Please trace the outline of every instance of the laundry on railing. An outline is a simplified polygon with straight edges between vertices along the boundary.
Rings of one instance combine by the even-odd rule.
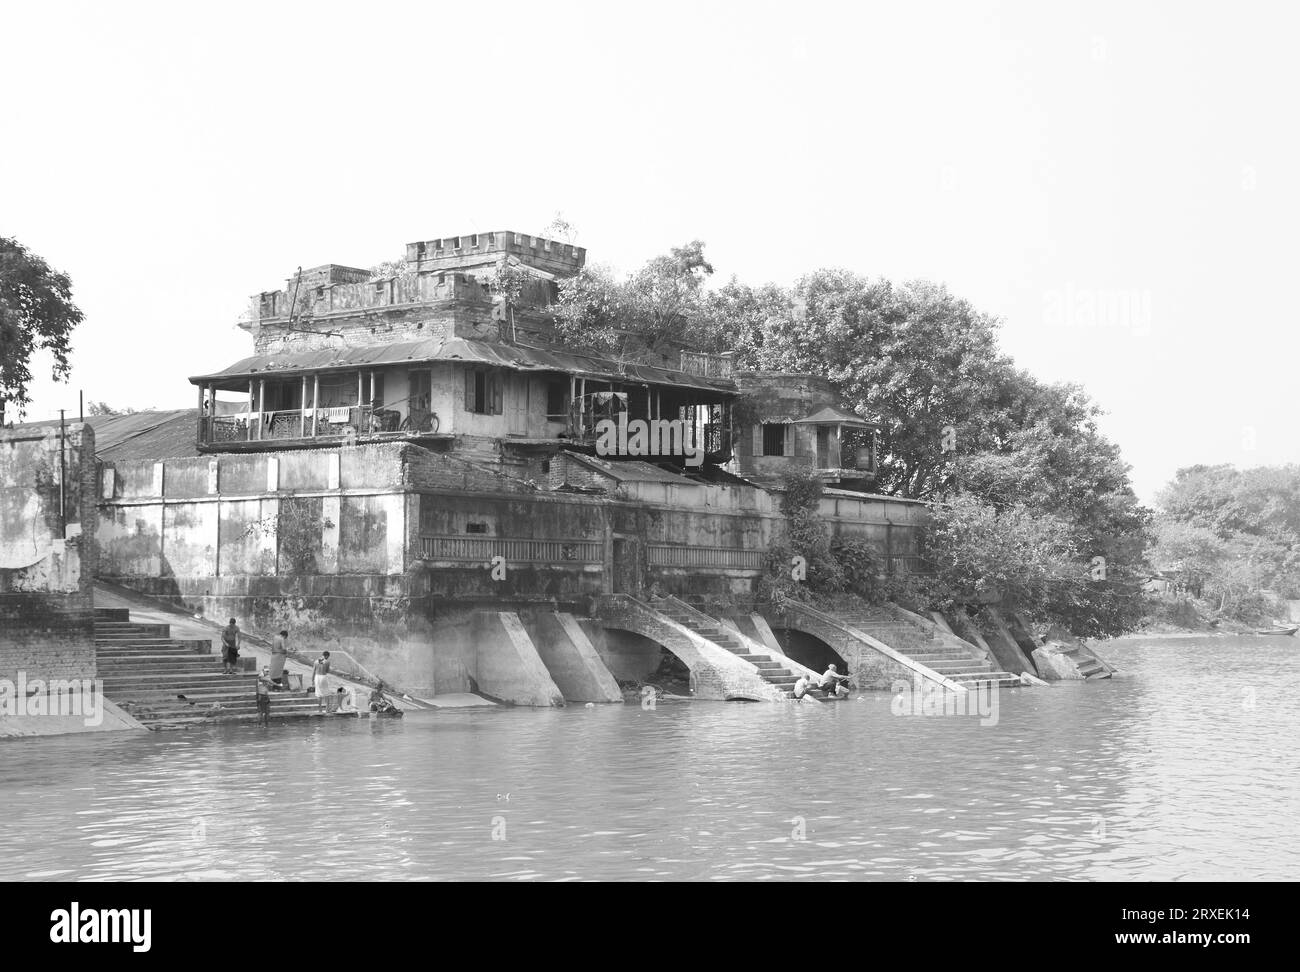
[[[334,424],[344,424],[350,422],[352,406],[344,406],[342,407],[334,407],[322,408],[318,410],[318,417],[327,422]]]

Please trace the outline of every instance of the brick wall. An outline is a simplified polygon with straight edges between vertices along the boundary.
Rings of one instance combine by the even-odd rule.
[[[96,476],[93,433],[89,426],[69,422],[61,436],[57,422],[0,430],[0,678],[14,679],[21,670],[29,678],[94,678],[96,673],[93,622],[93,580],[96,564]]]

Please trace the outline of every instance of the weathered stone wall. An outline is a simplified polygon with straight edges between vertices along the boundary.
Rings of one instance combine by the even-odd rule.
[[[727,700],[737,699],[782,702],[787,700],[785,694],[762,678],[755,667],[727,650],[713,644],[687,628],[627,597],[613,595],[600,598],[598,604],[598,618],[607,628],[628,631],[664,646],[690,669],[692,695],[698,699]]]
[[[613,591],[727,595],[751,593],[766,550],[784,524],[767,494],[747,486],[684,485],[670,496],[632,482],[605,496],[553,491],[516,477],[505,463],[477,461],[398,442],[328,450],[284,451],[104,465],[99,484],[101,577],[216,619],[236,616],[245,628],[267,636],[286,626],[301,651],[346,650],[373,672],[418,691],[468,691],[474,634],[456,618],[468,611],[545,604],[552,609],[584,610],[592,597]],[[872,499],[830,504],[831,524],[871,525],[868,516],[911,516],[911,507]],[[494,575],[492,557],[506,558]]]
[[[61,436],[58,422],[0,430],[0,678],[14,680],[20,671],[29,678],[92,679],[96,674],[93,621],[93,582],[96,560],[96,529],[94,435],[89,425],[68,423]]]

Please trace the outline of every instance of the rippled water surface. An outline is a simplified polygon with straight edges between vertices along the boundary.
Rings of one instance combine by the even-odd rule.
[[[888,692],[823,707],[701,702],[664,705],[414,714],[401,721],[342,720],[271,726],[217,726],[194,732],[0,740],[0,879],[919,879],[1300,879],[1300,761],[1297,757],[1297,639],[1255,638],[1111,643],[1101,652],[1124,673],[1111,681],[1002,692],[995,725],[981,725],[979,716],[892,715]]]

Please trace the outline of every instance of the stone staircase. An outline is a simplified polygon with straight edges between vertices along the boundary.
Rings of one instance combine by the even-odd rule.
[[[793,699],[793,688],[799,677],[769,655],[749,653],[749,648],[735,633],[715,619],[681,602],[671,599],[655,600],[652,605],[653,609],[704,638],[754,665],[763,679],[784,693],[787,698]],[[821,701],[827,701],[827,694],[819,689],[812,689],[808,694]]]
[[[212,652],[212,641],[171,638],[170,625],[131,622],[128,609],[98,608],[95,614],[95,634],[98,674],[107,697],[151,730],[183,728],[219,721],[257,720],[257,673],[223,674],[220,656]],[[270,694],[272,718],[316,716],[319,707],[313,694],[284,691]]]
[[[895,616],[886,611],[831,611],[837,620],[875,638],[901,654],[960,685],[972,687],[982,684],[1003,687],[1019,686],[1023,684],[1018,675],[994,669],[993,665],[975,652],[944,643],[928,628]]]

